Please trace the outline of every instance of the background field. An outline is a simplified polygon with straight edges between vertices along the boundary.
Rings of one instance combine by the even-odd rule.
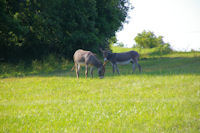
[[[97,72],[95,70],[95,78],[84,79],[84,68],[81,69],[81,77],[78,81],[75,77],[75,72],[69,72],[73,64],[67,61],[57,62],[52,56],[48,59],[56,61],[52,63],[48,61],[45,62],[33,61],[31,67],[26,68],[23,63],[14,65],[6,64],[1,64],[0,95],[0,132],[115,132],[169,132],[200,132],[200,52],[174,52],[167,54],[163,54],[155,49],[147,50],[136,49],[141,53],[141,60],[138,62],[142,65],[143,72],[139,74],[138,70],[132,75],[131,64],[126,66],[119,66],[120,75],[113,75],[110,63],[107,65],[105,78],[100,80],[97,76]],[[131,50],[126,48],[113,47],[113,52],[121,52]]]

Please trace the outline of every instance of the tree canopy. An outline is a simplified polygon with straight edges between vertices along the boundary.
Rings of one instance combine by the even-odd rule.
[[[157,37],[153,32],[149,31],[148,32],[144,30],[142,33],[138,33],[136,37],[135,38],[136,45],[143,48],[149,48],[160,47],[158,46],[163,45],[165,44],[163,40],[163,36],[159,36]]]
[[[114,36],[116,31],[121,27],[126,18],[128,11],[130,7],[128,0],[55,0],[8,0],[0,0],[0,59],[6,60],[16,60],[39,59],[45,56],[50,54],[54,54],[60,57],[71,58],[75,50],[80,48],[97,52],[100,47],[103,48],[108,47],[108,43],[107,40]]]
[[[142,33],[138,33],[136,37],[135,36],[136,47],[145,48],[154,48],[156,47],[158,51],[157,50],[156,54],[165,54],[169,53],[173,51],[169,43],[165,43],[163,40],[163,36],[159,36],[157,37],[153,32],[149,31],[148,32],[144,30]]]

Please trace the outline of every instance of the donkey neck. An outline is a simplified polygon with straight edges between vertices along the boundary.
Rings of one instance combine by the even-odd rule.
[[[100,68],[102,65],[102,63],[98,60],[97,59],[93,61],[94,65],[96,68]]]
[[[103,65],[102,64],[95,56],[93,59],[92,57],[91,64],[97,68],[99,68]]]
[[[110,60],[117,54],[115,53],[108,53],[107,59]]]

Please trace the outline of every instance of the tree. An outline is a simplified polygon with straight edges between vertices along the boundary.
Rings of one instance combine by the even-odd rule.
[[[159,54],[163,54],[170,53],[172,50],[169,43],[165,43],[163,40],[163,36],[158,36],[158,37],[152,32],[150,31],[146,32],[145,29],[142,33],[138,33],[138,34],[135,38],[136,46],[143,48],[153,48],[157,47],[157,49],[156,53]]]
[[[117,40],[116,36],[111,37],[108,41],[109,45],[112,45],[117,42]]]
[[[80,48],[97,52],[100,47],[102,48],[109,47],[109,43],[107,43],[107,40],[114,36],[117,30],[122,27],[122,23],[125,21],[128,11],[130,7],[128,0],[113,0],[109,1],[103,0],[43,0],[19,0],[15,1],[11,0],[0,0],[0,42],[1,40],[0,49],[0,58],[7,60],[13,59],[16,60],[39,59],[50,54],[54,54],[58,56],[67,57],[65,58],[72,59],[73,52]]]
[[[156,37],[156,36],[153,32],[149,31],[148,32],[144,30],[142,33],[138,33],[136,37],[135,38],[136,45],[143,48],[152,48],[157,47],[163,44],[164,44],[163,37],[161,36]]]

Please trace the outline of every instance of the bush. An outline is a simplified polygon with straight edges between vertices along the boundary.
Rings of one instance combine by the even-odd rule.
[[[159,36],[157,37],[153,32],[149,31],[148,32],[144,30],[142,33],[137,33],[139,34],[135,37],[136,47],[145,48],[153,48],[158,47],[161,51],[165,50],[169,51],[167,50],[170,50],[170,44],[166,43],[164,43],[163,38],[163,36]]]
[[[161,44],[158,48],[158,52],[159,50],[160,54],[167,54],[173,51],[171,50],[173,49],[171,49],[169,44],[167,43],[162,45]]]

